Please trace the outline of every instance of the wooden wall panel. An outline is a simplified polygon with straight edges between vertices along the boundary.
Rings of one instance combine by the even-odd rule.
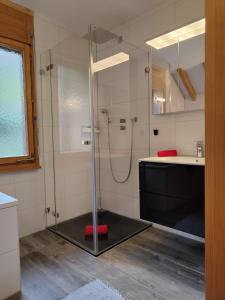
[[[33,18],[32,13],[28,10],[24,8],[14,5],[10,2],[5,0],[0,0],[0,36],[3,37],[9,38],[22,42],[29,44],[32,44],[33,36]]]
[[[206,93],[206,300],[225,300],[225,0],[206,0]]]

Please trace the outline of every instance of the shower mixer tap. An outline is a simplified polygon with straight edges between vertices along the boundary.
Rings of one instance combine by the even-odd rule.
[[[101,111],[101,113],[106,115],[108,124],[112,123],[111,122],[110,118],[109,117],[109,113],[108,109],[102,108]]]
[[[133,117],[132,119],[131,117],[131,122],[136,123],[138,122],[138,118],[137,117]]]

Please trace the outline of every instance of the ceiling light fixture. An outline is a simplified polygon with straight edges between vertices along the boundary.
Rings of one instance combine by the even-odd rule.
[[[183,41],[200,35],[205,33],[205,19],[202,19],[198,21],[182,27],[180,28],[155,38],[148,41],[146,41],[146,43],[156,49],[161,49]]]
[[[123,52],[120,52],[114,55],[98,61],[94,63],[93,64],[93,72],[97,72],[114,66],[120,64],[129,60],[129,55],[127,53]]]

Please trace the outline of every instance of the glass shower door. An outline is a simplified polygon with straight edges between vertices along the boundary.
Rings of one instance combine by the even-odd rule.
[[[88,40],[71,36],[42,55],[41,59],[42,63],[42,93],[43,105],[44,143],[45,147],[44,151],[46,170],[46,192],[47,226],[51,230],[90,252],[96,254],[95,231],[93,225],[95,224],[93,210],[95,198],[95,166],[93,162],[93,157],[92,148],[94,144],[92,137],[92,121],[89,87],[89,45]]]
[[[94,120],[93,128],[95,127],[96,131],[95,136],[95,155],[97,214],[97,249],[99,254],[149,227],[149,224],[140,220],[139,201],[138,158],[149,156],[149,116],[150,112],[149,89],[149,57],[148,52],[133,45],[125,41],[122,36],[116,34],[102,28],[93,26],[91,32],[90,46],[92,62],[91,66],[92,74],[92,85],[91,85]]]

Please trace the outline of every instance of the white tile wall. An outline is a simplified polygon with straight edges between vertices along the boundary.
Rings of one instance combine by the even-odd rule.
[[[151,148],[158,149],[158,150],[163,149],[168,149],[173,148],[176,142],[175,135],[176,131],[176,127],[175,120],[174,116],[170,116],[172,117],[166,120],[164,120],[162,116],[158,119],[153,119],[155,120],[151,123],[150,140],[150,144]],[[158,136],[154,136],[153,132],[154,128],[159,130],[159,134]]]
[[[191,112],[181,113],[176,115],[164,116],[154,116],[153,120],[151,123],[150,136],[151,154],[156,155],[158,150],[169,149],[177,149],[179,155],[196,155],[196,141],[205,141],[205,132],[204,111],[197,111],[195,112]],[[159,130],[159,135],[154,137],[153,133],[154,128]]]
[[[121,195],[116,192],[114,193],[103,191],[102,192],[102,196],[104,207],[104,209],[111,211],[118,214],[133,218],[139,218],[138,208],[139,202],[138,198],[134,198],[131,196]]]

